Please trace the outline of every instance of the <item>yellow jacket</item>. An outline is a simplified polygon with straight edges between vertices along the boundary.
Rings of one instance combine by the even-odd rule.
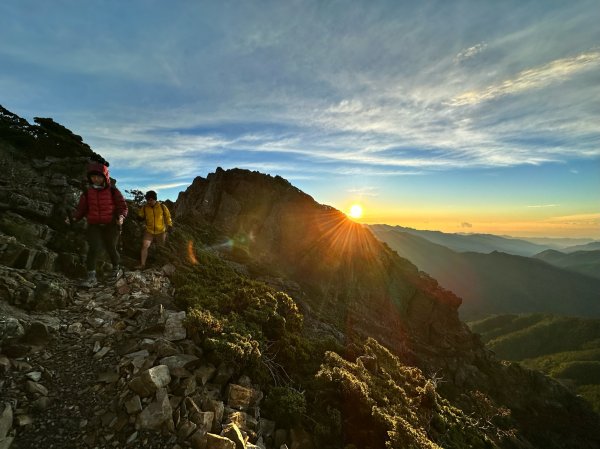
[[[160,202],[156,202],[153,208],[146,203],[138,212],[138,216],[145,218],[146,228],[146,232],[155,235],[164,233],[167,229],[173,225],[170,213],[167,207]]]

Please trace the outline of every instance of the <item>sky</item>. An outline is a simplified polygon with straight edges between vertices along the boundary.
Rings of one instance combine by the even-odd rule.
[[[347,212],[354,203],[363,206],[362,223],[382,223],[449,232],[488,233],[527,237],[600,238],[600,4],[596,1],[517,0],[423,1],[248,0],[244,1],[74,0],[3,0],[0,4],[0,104],[23,118],[50,117],[74,132],[111,163],[111,171],[121,189],[158,190],[159,199],[174,199],[198,176],[205,177],[217,168],[245,168],[283,177],[318,201]]]

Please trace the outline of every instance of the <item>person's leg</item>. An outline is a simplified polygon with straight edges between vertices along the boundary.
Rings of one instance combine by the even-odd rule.
[[[166,241],[167,232],[163,232],[163,233],[155,235],[155,238],[160,245],[164,245]]]
[[[119,230],[116,224],[111,224],[103,227],[102,234],[104,246],[110,258],[113,268],[108,281],[111,282],[118,280],[123,274],[123,270],[119,267],[120,257],[117,250],[117,246],[119,235]]]
[[[100,229],[98,225],[90,224],[92,225],[88,225],[87,231],[87,235],[88,251],[86,261],[86,267],[88,272],[95,272],[96,268],[96,261],[98,253],[102,240]]]
[[[153,238],[152,234],[145,232],[143,237],[142,244],[140,262],[141,260],[141,265],[140,263],[141,268],[144,268],[145,266],[148,254],[148,250],[151,245]]]
[[[88,251],[86,261],[87,276],[79,285],[87,288],[95,286],[97,284],[96,275],[96,261],[98,253],[102,240],[99,227],[93,224],[88,226],[86,233],[86,235],[88,246]]]
[[[119,230],[116,224],[111,224],[103,227],[102,232],[102,239],[106,250],[108,254],[114,269],[118,269],[120,261],[120,256],[118,252],[117,247],[119,235]]]

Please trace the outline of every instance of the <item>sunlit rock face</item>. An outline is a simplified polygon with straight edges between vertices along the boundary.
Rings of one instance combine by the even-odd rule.
[[[421,273],[408,261],[399,257],[375,239],[369,230],[351,220],[338,210],[318,203],[283,179],[241,169],[226,170],[218,169],[205,179],[198,177],[188,189],[180,194],[176,204],[176,215],[180,217],[190,216],[209,222],[230,237],[232,246],[243,250],[253,259],[265,264],[308,287],[315,295],[307,301],[315,311],[334,316],[351,332],[367,333],[373,335],[411,358],[415,345],[441,346],[451,353],[455,349],[481,351],[480,345],[458,320],[456,312],[461,300],[454,295],[440,288],[434,280]]]

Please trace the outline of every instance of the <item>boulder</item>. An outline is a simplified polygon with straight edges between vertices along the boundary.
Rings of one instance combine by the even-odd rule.
[[[229,384],[227,388],[227,403],[229,407],[240,410],[245,410],[255,405],[261,400],[263,395],[260,391],[234,384]]]
[[[13,425],[13,413],[11,405],[9,403],[0,404],[0,410],[2,410],[0,413],[0,443],[5,440]]]
[[[246,449],[245,442],[246,444],[246,440],[237,425],[232,423],[225,426],[221,434],[223,436],[229,439],[235,443],[235,449]]]
[[[233,441],[228,438],[218,435],[210,433],[206,433],[206,449],[236,449],[236,445]]]
[[[176,341],[185,339],[187,335],[186,330],[183,323],[186,316],[186,312],[182,311],[175,313],[168,313],[166,321],[164,327],[164,339],[171,341]]]
[[[139,429],[157,429],[170,420],[172,425],[172,410],[166,390],[158,391],[156,400],[148,405],[138,416],[136,423],[136,427]]]
[[[0,346],[4,343],[10,342],[18,340],[25,335],[25,330],[23,326],[19,320],[15,318],[11,317],[0,317]]]
[[[169,368],[165,365],[159,365],[143,371],[138,377],[131,380],[128,385],[130,389],[137,393],[142,397],[147,397],[151,395],[160,388],[165,387],[170,383],[171,379]]]

